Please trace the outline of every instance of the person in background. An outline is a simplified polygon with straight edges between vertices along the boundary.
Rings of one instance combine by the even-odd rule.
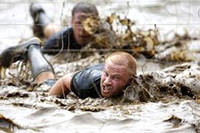
[[[82,22],[89,17],[98,18],[99,14],[97,9],[95,5],[89,3],[81,2],[76,4],[72,10],[72,16],[71,23],[72,27],[64,27],[60,29],[57,25],[53,24],[52,25],[51,19],[47,15],[43,9],[38,3],[34,3],[30,4],[30,13],[33,19],[34,23],[33,29],[34,33],[37,37],[43,37],[47,40],[44,43],[43,51],[49,54],[55,54],[61,51],[61,50],[76,49],[80,49],[89,43],[93,38],[92,36],[85,31],[83,27]]]
[[[80,49],[86,45],[92,40],[92,36],[85,31],[82,25],[82,21],[89,17],[94,16],[98,17],[98,12],[96,6],[90,3],[80,2],[75,5],[72,11],[72,18],[71,22],[73,27],[64,27],[58,30],[58,27],[51,23],[51,21],[43,9],[39,4],[35,3],[30,4],[30,13],[34,21],[34,28],[33,28],[35,35],[40,36],[44,36],[46,39],[43,46],[41,46],[42,42],[39,38],[34,38],[16,46],[10,47],[4,50],[0,55],[0,67],[9,68],[12,63],[19,60],[23,60],[28,59],[31,64],[31,69],[33,78],[36,83],[41,83],[49,79],[55,79],[54,71],[52,66],[44,56],[43,53],[52,54],[56,54],[62,50],[71,49]]]

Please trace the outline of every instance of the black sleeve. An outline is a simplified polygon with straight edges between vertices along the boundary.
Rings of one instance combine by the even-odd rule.
[[[73,77],[71,83],[71,89],[78,97],[83,99],[89,97],[95,98],[100,97],[101,97],[100,90],[100,83],[101,75],[103,67],[103,64],[99,64],[92,67],[90,67],[76,73]]]
[[[44,47],[43,48],[43,52],[49,54],[55,54],[59,53],[62,48],[65,49],[68,47],[68,41],[70,37],[71,39],[71,33],[70,33],[72,29],[67,27],[63,27],[60,31],[51,36],[45,43]]]

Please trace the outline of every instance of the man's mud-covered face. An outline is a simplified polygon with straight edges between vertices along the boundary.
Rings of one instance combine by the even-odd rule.
[[[101,80],[101,93],[103,97],[107,97],[115,96],[119,95],[122,91],[122,90],[126,88],[126,87],[130,81],[131,77],[126,67],[121,65],[114,64],[112,61],[109,61],[105,63],[105,67],[102,73]]]
[[[74,35],[76,40],[79,45],[83,46],[87,44],[92,40],[92,36],[84,30],[82,23],[85,19],[93,15],[94,17],[94,14],[92,13],[88,13],[79,12],[75,13],[72,19],[72,24],[74,31]]]

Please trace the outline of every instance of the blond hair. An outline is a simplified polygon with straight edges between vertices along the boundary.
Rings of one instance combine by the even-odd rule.
[[[117,65],[121,65],[127,67],[128,69],[129,74],[134,75],[136,75],[136,68],[137,70],[136,60],[132,55],[126,52],[117,51],[117,52],[112,53],[111,55],[106,58],[105,63],[109,61],[110,61]]]

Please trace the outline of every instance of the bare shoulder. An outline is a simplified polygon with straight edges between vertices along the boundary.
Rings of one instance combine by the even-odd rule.
[[[66,74],[66,75],[62,77],[62,80],[64,84],[67,88],[71,90],[71,81],[74,74],[75,73],[70,73]]]

